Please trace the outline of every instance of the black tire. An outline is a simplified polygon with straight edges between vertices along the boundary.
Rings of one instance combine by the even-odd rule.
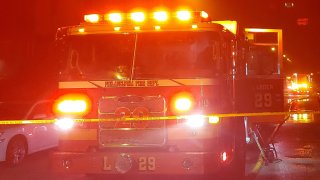
[[[27,154],[28,149],[27,148],[27,144],[25,139],[21,137],[13,137],[15,138],[11,139],[7,147],[6,156],[6,164],[11,167],[14,167],[20,165],[23,161]]]
[[[221,179],[228,180],[235,180],[233,179],[241,180],[245,180],[245,176],[246,156],[246,149],[245,132],[244,123],[243,119],[239,118],[236,118],[231,120],[230,125],[231,125],[228,131],[228,132],[232,132],[232,134],[230,134],[234,140],[234,155],[232,160],[223,170]]]

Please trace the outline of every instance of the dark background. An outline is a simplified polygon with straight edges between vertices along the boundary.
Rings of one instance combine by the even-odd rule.
[[[41,98],[46,92],[55,87],[55,62],[50,62],[47,58],[49,49],[53,41],[57,27],[71,25],[77,25],[82,19],[82,14],[99,11],[107,11],[113,9],[124,9],[128,10],[134,7],[155,7],[159,5],[163,5],[167,7],[176,7],[177,4],[190,6],[196,10],[206,10],[214,20],[236,20],[244,27],[275,28],[279,28],[283,29],[284,47],[284,53],[293,62],[285,61],[284,65],[286,73],[290,74],[294,72],[303,73],[307,73],[320,71],[319,66],[318,59],[320,55],[319,45],[320,37],[320,15],[319,11],[320,3],[316,0],[211,0],[164,0],[160,1],[142,0],[36,0],[1,0],[0,5],[0,86],[0,102],[13,101],[30,101]]]

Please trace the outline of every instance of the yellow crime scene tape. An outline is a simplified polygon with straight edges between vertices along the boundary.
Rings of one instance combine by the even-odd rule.
[[[295,114],[320,114],[320,111],[294,111],[290,112],[268,112],[246,113],[240,113],[220,114],[216,114],[204,115],[201,117],[217,117],[221,118],[230,117],[248,117],[269,116],[287,116],[285,117]],[[125,121],[132,121],[137,120],[141,121],[156,120],[175,120],[184,119],[188,117],[189,117],[193,116],[191,115],[187,116],[170,116],[148,117],[127,117],[116,119],[115,118],[111,119],[103,119],[105,118],[97,119],[71,119],[75,122],[80,123],[88,123],[101,122],[116,121],[120,120]],[[37,124],[47,124],[54,123],[59,120],[57,119],[51,119],[47,120],[39,119],[35,119],[31,120],[0,120],[0,125],[6,125]]]

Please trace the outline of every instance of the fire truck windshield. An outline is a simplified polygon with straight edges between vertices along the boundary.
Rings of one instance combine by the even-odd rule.
[[[154,32],[132,33],[106,34],[75,36],[70,36],[66,39],[64,48],[68,50],[62,55],[65,68],[62,73],[62,78],[66,78],[74,80],[84,79],[89,80],[127,80],[131,78],[136,79],[182,78],[197,77],[213,77],[216,73],[216,67],[219,60],[220,39],[216,32],[204,32]]]

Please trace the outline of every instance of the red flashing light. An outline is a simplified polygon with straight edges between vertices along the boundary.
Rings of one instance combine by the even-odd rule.
[[[183,114],[187,113],[191,111],[194,105],[194,99],[191,93],[185,92],[181,92],[176,94],[175,94],[171,100],[171,107],[170,105],[172,112],[173,112],[177,114]]]
[[[54,108],[53,110],[56,114],[61,115],[84,115],[88,113],[90,111],[91,107],[91,102],[89,98],[86,95],[82,94],[67,94],[58,98],[55,103],[53,107]]]

